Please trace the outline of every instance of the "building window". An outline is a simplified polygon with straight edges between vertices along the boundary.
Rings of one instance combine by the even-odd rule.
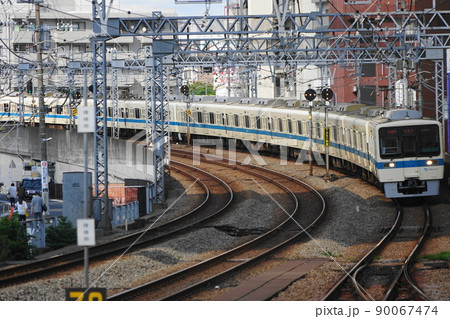
[[[363,63],[362,66],[362,77],[375,77],[376,75],[376,64],[374,63]]]

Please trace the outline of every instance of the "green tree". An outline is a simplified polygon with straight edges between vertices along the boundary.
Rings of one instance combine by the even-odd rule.
[[[57,226],[51,226],[46,229],[46,246],[51,247],[49,248],[57,249],[76,243],[77,237],[76,228],[74,228],[72,224],[65,215],[58,217],[58,222]]]
[[[190,94],[195,95],[216,95],[213,85],[209,83],[198,82],[194,82],[189,85],[189,90]]]
[[[21,222],[19,222],[17,214],[14,214],[10,220],[6,217],[0,218],[0,263],[3,263],[7,260],[12,260],[29,259],[33,257],[36,248],[30,243],[32,236],[27,233],[26,226]]]

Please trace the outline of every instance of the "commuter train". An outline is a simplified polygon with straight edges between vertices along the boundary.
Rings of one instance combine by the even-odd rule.
[[[419,111],[404,109],[385,110],[359,104],[338,104],[329,108],[325,117],[324,107],[316,105],[310,106],[295,100],[273,99],[249,99],[202,97],[195,97],[190,103],[188,112],[186,101],[174,99],[169,102],[169,128],[172,138],[185,140],[188,129],[192,137],[213,137],[258,143],[258,149],[264,148],[277,151],[284,146],[290,156],[303,157],[308,152],[310,139],[314,154],[324,154],[327,147],[331,165],[335,167],[341,167],[358,174],[370,182],[379,185],[387,198],[396,198],[439,195],[440,182],[444,175],[444,156],[442,126],[439,122],[429,119],[423,119]],[[119,122],[121,135],[134,133],[145,128],[145,102],[135,100],[119,101]],[[46,116],[46,124],[67,127],[72,109],[64,105],[64,99],[55,99],[46,102],[49,111]],[[0,122],[18,121],[17,97],[0,98]],[[25,98],[25,123],[38,122],[36,108],[32,103],[31,98]],[[108,102],[108,126],[112,125],[112,103]],[[328,123],[326,131],[324,123]],[[327,137],[324,143],[324,133]]]

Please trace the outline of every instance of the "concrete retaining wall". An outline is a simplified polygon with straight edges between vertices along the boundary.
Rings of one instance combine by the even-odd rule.
[[[108,137],[108,161],[109,183],[122,182],[126,178],[142,179],[153,181],[153,154],[141,145],[134,142],[134,140],[116,140]],[[66,172],[83,170],[84,165],[83,146],[83,135],[72,131],[56,129],[47,129],[47,138],[52,138],[47,142],[47,153],[48,161],[56,163],[55,180],[56,183],[62,183],[62,173]],[[0,135],[0,156],[4,157],[1,153],[22,157],[26,160],[31,159],[40,159],[41,147],[41,140],[38,127],[21,127],[6,135]],[[93,174],[94,164],[94,151],[93,134],[89,134],[88,141],[88,165],[89,169]],[[5,175],[7,168],[2,166],[2,175]],[[18,169],[22,169],[22,162],[16,164]],[[5,161],[10,162],[10,159],[5,157]]]

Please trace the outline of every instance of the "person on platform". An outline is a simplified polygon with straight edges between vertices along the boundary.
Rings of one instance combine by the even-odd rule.
[[[18,187],[17,190],[17,195],[18,199],[22,199],[25,200],[25,189],[23,185],[23,182],[20,182]]]
[[[31,202],[31,212],[30,216],[31,216],[36,219],[41,219],[43,211],[42,208],[44,204],[42,197],[41,198],[40,193],[38,193],[34,195]]]
[[[18,213],[19,219],[19,221],[25,222],[26,220],[26,211],[28,208],[26,201],[20,197],[19,197],[16,205]]]
[[[11,183],[11,187],[9,188],[10,202],[10,203],[13,208],[16,202],[17,196],[17,191],[14,183]]]

